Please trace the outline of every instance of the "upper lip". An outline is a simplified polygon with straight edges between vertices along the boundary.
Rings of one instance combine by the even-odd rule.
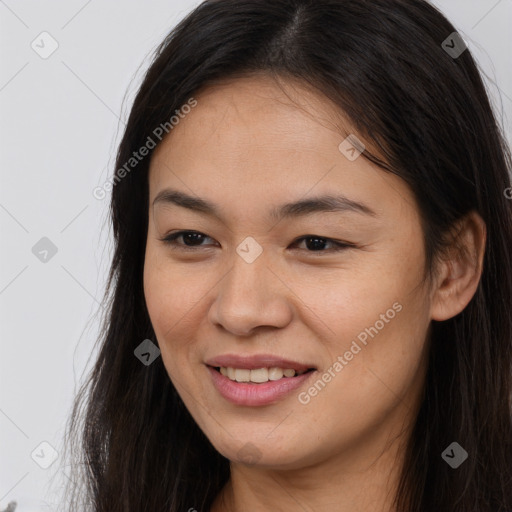
[[[210,359],[206,361],[206,364],[213,367],[228,367],[240,369],[250,369],[269,368],[276,367],[284,369],[293,369],[297,371],[303,371],[314,368],[314,366],[310,364],[305,364],[280,357],[267,354],[263,354],[247,356],[234,354],[225,354]]]

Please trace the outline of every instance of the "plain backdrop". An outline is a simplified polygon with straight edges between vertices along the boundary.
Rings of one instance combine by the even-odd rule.
[[[1,131],[0,135],[1,161],[0,221],[1,247],[0,296],[1,305],[0,410],[0,511],[11,501],[18,501],[17,512],[38,512],[54,510],[62,497],[59,490],[69,470],[62,458],[62,438],[73,398],[95,356],[94,345],[97,336],[106,274],[112,253],[111,232],[107,217],[108,197],[100,201],[93,196],[92,189],[104,183],[113,171],[115,151],[135,90],[148,63],[148,55],[176,23],[199,2],[195,1],[76,0],[43,2],[0,0],[1,50],[0,83]],[[512,0],[438,0],[434,2],[444,12],[464,38],[484,71],[499,119],[511,141],[512,103]],[[47,58],[40,57],[41,52],[52,50],[52,44],[59,47]],[[51,463],[55,449],[55,461],[46,469],[40,466]]]

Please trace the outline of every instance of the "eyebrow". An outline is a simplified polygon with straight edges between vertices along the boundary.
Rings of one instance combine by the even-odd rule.
[[[370,216],[377,217],[377,213],[365,204],[349,199],[342,195],[323,195],[284,204],[278,207],[272,208],[269,213],[270,219],[277,221],[286,218],[291,218],[305,216],[311,214],[323,212],[351,212]],[[170,189],[163,189],[156,196],[153,202],[153,206],[158,203],[171,204],[204,214],[214,216],[222,221],[222,217],[217,206],[213,203],[207,200],[197,197],[189,195],[181,191]]]

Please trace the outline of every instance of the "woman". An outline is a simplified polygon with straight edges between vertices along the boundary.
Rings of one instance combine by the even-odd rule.
[[[512,303],[512,203],[507,197],[511,159],[473,58],[453,26],[429,3],[419,0],[218,0],[203,2],[172,31],[159,48],[135,99],[117,157],[111,211],[116,246],[109,279],[110,307],[97,363],[75,403],[69,436],[86,465],[82,511],[198,511],[227,512],[271,510],[419,512],[512,511],[512,321],[509,313]],[[76,506],[79,493],[72,488],[71,502]]]

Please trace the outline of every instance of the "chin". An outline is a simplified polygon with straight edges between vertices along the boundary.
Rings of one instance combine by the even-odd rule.
[[[233,463],[251,466],[280,469],[292,469],[299,468],[305,465],[305,461],[312,457],[306,453],[298,452],[300,447],[296,445],[287,445],[283,446],[282,440],[270,440],[264,436],[259,437],[256,435],[248,435],[236,442],[231,438],[215,441],[212,443],[217,451]]]

